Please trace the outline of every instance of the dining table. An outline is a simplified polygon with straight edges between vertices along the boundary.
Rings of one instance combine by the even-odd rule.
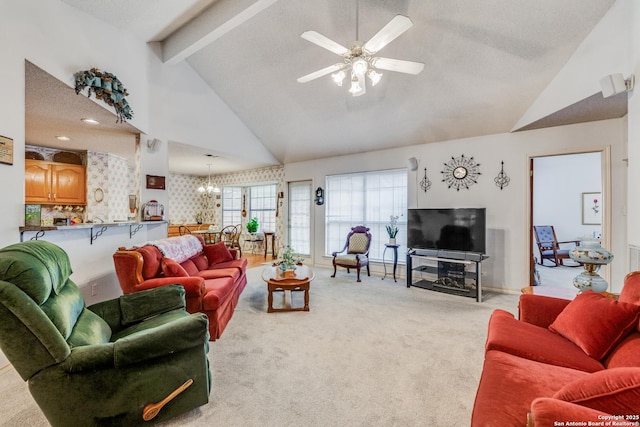
[[[200,235],[202,236],[206,244],[214,244],[219,241],[220,233],[219,229],[206,228],[208,229],[196,230],[191,230],[191,234]]]

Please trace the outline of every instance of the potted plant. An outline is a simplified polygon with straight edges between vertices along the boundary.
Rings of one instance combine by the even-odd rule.
[[[203,222],[204,217],[204,213],[200,211],[195,214],[195,219],[197,223],[198,224],[202,224]]]
[[[247,231],[251,234],[253,234],[257,232],[259,225],[257,217],[253,217],[248,223],[247,221],[246,227]]]
[[[389,244],[391,245],[395,245],[396,243],[396,236],[399,230],[397,226],[397,221],[399,217],[397,216],[391,215],[390,218],[390,224],[386,225],[386,229],[389,237]]]
[[[289,245],[284,247],[282,252],[281,259],[278,263],[274,264],[278,267],[277,272],[279,277],[284,277],[286,278],[295,277],[295,272],[296,266],[300,261],[300,257],[296,254],[294,249]]]

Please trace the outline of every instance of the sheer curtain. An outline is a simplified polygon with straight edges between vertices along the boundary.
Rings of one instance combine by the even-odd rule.
[[[407,169],[390,170],[327,176],[326,181],[326,216],[325,255],[329,255],[333,252],[342,249],[346,237],[352,226],[363,225],[369,228],[372,235],[372,240],[370,248],[370,260],[382,260],[384,245],[389,239],[385,226],[390,223],[390,216],[398,216],[397,224],[399,231],[396,238],[397,244],[406,247],[407,176]]]
[[[295,252],[304,255],[311,255],[311,210],[312,206],[311,193],[311,182],[293,182],[289,184],[289,231],[288,229],[289,244],[294,248]]]

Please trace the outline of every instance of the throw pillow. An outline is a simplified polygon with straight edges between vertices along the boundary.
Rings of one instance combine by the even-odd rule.
[[[612,414],[637,414],[640,400],[640,368],[612,368],[597,372],[567,384],[555,393],[553,397],[558,399]]]
[[[213,264],[230,261],[234,259],[233,256],[227,247],[225,243],[221,241],[215,244],[205,246],[205,253],[208,259],[210,264]]]
[[[174,260],[166,257],[162,259],[161,265],[163,273],[165,277],[189,277],[189,275],[183,267]]]
[[[604,358],[614,345],[624,338],[637,323],[640,306],[613,300],[593,291],[587,291],[580,294],[568,304],[549,327],[551,331],[558,333],[578,346],[588,355],[597,360]]]

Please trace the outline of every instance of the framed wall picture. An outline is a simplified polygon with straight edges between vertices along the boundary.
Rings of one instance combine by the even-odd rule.
[[[146,175],[146,188],[151,189],[158,189],[165,190],[165,178],[164,176],[160,176]]]
[[[601,225],[602,221],[602,196],[601,192],[582,192],[582,225]]]
[[[13,166],[13,139],[6,137],[0,135],[0,163],[8,164]]]
[[[41,205],[37,204],[25,204],[25,226],[41,226]]]

